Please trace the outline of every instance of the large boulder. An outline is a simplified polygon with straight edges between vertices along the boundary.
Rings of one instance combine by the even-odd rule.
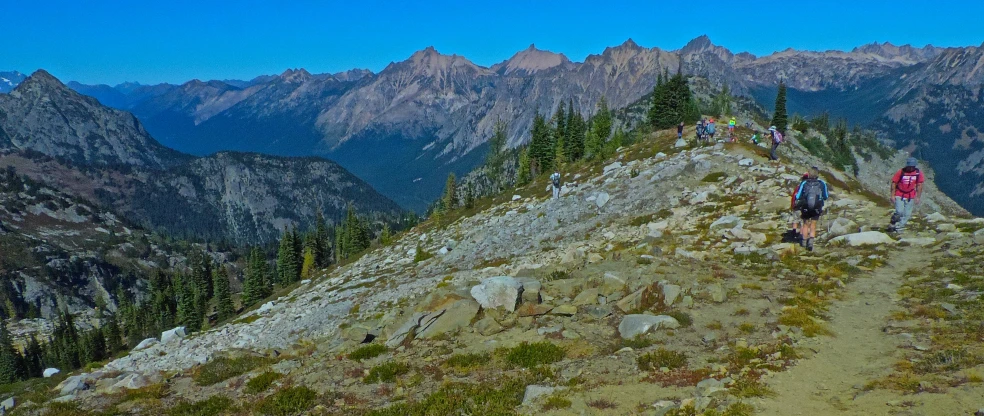
[[[422,312],[413,314],[402,326],[395,330],[385,344],[391,348],[395,348],[399,346],[408,338],[424,332],[447,311],[444,310],[433,312]]]
[[[448,308],[430,325],[418,334],[422,338],[432,338],[443,334],[455,332],[470,325],[472,321],[479,312],[480,306],[477,302],[469,299],[464,299],[456,302]]]
[[[162,377],[158,374],[145,375],[134,373],[126,376],[120,381],[113,386],[113,388],[120,389],[134,390],[146,387],[158,383],[162,381]]]
[[[170,330],[166,331],[161,334],[161,343],[165,344],[182,339],[186,336],[186,332],[185,327],[177,327]]]
[[[73,394],[78,391],[85,390],[89,387],[87,383],[88,377],[87,373],[69,377],[56,386],[56,389],[59,390],[59,395],[62,396]]]
[[[2,402],[0,402],[0,414],[4,414],[6,412],[11,410],[15,407],[16,403],[15,399],[14,397],[10,397]]]
[[[654,330],[662,328],[669,329],[674,329],[679,327],[679,322],[671,316],[661,315],[656,316],[652,315],[635,314],[625,316],[619,325],[618,329],[621,337],[625,339],[630,339],[648,332]]]
[[[603,208],[610,200],[610,195],[606,192],[599,192],[596,197],[595,200],[595,204],[596,204],[598,208]]]
[[[836,237],[856,232],[858,229],[858,225],[854,221],[840,216],[832,221],[827,232],[827,236]]]
[[[485,279],[478,285],[472,287],[470,292],[473,298],[480,304],[482,308],[489,309],[502,308],[511,312],[515,310],[523,288],[522,282],[509,276],[498,276]]]
[[[842,242],[855,247],[859,246],[872,245],[894,244],[896,242],[891,237],[884,233],[877,231],[867,231],[863,232],[845,235],[834,238],[830,241],[837,243]]]

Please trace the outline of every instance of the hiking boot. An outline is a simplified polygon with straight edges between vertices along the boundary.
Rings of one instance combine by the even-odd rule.
[[[809,251],[813,251],[814,245],[814,238],[809,238],[806,243],[806,246]]]

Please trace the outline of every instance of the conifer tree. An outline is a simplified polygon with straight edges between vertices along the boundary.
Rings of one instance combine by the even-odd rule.
[[[452,171],[447,178],[445,190],[442,199],[443,208],[447,211],[453,211],[457,206],[458,197],[456,194],[456,180],[455,176]]]
[[[265,268],[261,268],[261,262],[262,254],[258,247],[254,247],[248,257],[242,292],[242,302],[243,306],[251,305],[266,297]]]
[[[330,264],[330,250],[331,242],[327,224],[320,208],[316,216],[314,233],[315,237],[315,243],[314,247],[316,264],[320,267],[328,267]]]
[[[41,377],[43,376],[44,364],[43,360],[44,348],[33,334],[30,337],[24,350],[24,368],[26,373],[26,377],[32,378]]]
[[[389,224],[384,224],[382,230],[380,234],[380,245],[387,246],[392,243],[392,237],[390,229]]]
[[[565,111],[563,102],[561,102],[558,107],[553,117],[555,141],[564,140],[565,142],[568,138],[568,129],[567,131],[568,116]]]
[[[108,356],[112,356],[123,350],[122,340],[123,342],[122,332],[115,315],[111,315],[106,321],[102,328],[106,342],[106,348]]]
[[[788,122],[787,118],[786,101],[786,87],[782,79],[779,84],[775,105],[774,114],[772,120],[772,125],[775,126],[777,130],[784,134],[785,134]]]
[[[235,311],[231,296],[230,284],[228,276],[220,267],[213,268],[213,286],[215,291],[216,311],[218,315],[218,320],[222,321],[234,316]]]
[[[7,384],[16,382],[22,379],[23,375],[20,365],[22,360],[17,351],[13,346],[13,341],[6,325],[6,319],[0,322],[0,384]]]
[[[305,279],[310,278],[314,271],[316,266],[315,262],[315,258],[312,248],[307,248],[304,253],[302,266],[301,277]]]
[[[531,138],[529,148],[529,156],[533,169],[537,174],[548,171],[552,168],[555,155],[550,129],[545,119],[538,111],[535,116],[531,130]]]
[[[580,113],[573,112],[573,101],[570,102],[568,117],[568,123],[567,127],[568,131],[567,137],[565,137],[565,145],[567,148],[566,156],[568,161],[576,161],[582,159],[585,154],[587,125]]]
[[[525,146],[520,149],[518,157],[518,164],[516,183],[521,186],[530,182],[531,178],[531,163],[528,150],[528,147]]]
[[[278,250],[277,266],[278,282],[281,286],[287,286],[299,280],[298,268],[299,257],[295,243],[294,233],[285,228],[281,238]]]
[[[601,142],[607,142],[612,132],[613,121],[611,112],[607,104],[606,97],[602,96],[597,105],[597,112],[592,120],[592,126]]]

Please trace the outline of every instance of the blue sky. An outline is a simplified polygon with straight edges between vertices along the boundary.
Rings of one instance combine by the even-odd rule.
[[[978,46],[984,41],[984,31],[967,16],[984,17],[984,1],[817,1],[674,1],[481,1],[388,2],[371,0],[323,1],[165,1],[159,2],[10,0],[0,5],[0,69],[30,72],[42,67],[63,80],[114,84],[125,81],[180,83],[192,79],[246,79],[302,66],[315,74],[364,67],[378,72],[390,62],[404,60],[415,51],[433,44],[442,53],[464,55],[477,64],[490,66],[535,43],[539,48],[560,52],[577,61],[631,38],[642,46],[677,49],[693,38],[706,33],[716,45],[761,55],[788,48],[817,50],[844,49],[875,41],[899,44],[950,46]]]

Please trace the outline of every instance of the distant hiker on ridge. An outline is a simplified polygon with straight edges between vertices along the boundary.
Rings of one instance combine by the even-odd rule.
[[[776,153],[778,147],[783,141],[783,137],[782,133],[777,130],[775,126],[770,126],[769,130],[772,136],[772,145],[770,153],[770,160],[778,161],[778,157]]]
[[[714,140],[715,130],[715,124],[714,119],[710,119],[708,124],[707,127],[707,132],[712,142]]]
[[[895,173],[893,177],[891,186],[892,190],[895,211],[892,216],[890,229],[896,232],[902,231],[911,217],[914,206],[920,202],[921,195],[925,178],[922,172],[916,167],[917,161],[915,158],[911,157],[906,160],[906,166]]]
[[[729,137],[729,141],[733,142],[735,141],[735,137],[736,119],[735,117],[731,117],[728,123]]]
[[[553,193],[553,199],[558,199],[560,195],[561,185],[561,176],[558,172],[554,172],[550,177],[552,185]]]
[[[824,201],[829,198],[827,184],[819,179],[819,169],[815,166],[808,171],[809,175],[808,179],[802,182],[796,195],[797,206],[800,210],[803,223],[801,227],[801,245],[812,251],[816,234],[817,221],[823,213]]]
[[[677,127],[678,139],[678,140],[682,139],[683,132],[684,128],[684,123],[682,120]]]

